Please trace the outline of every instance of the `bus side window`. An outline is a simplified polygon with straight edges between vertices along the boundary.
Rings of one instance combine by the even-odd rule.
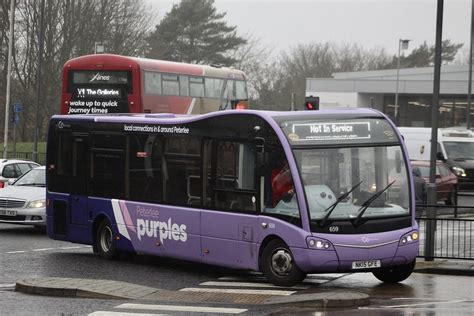
[[[74,133],[75,132],[62,132],[58,134],[58,146],[56,149],[57,168],[52,169],[48,172],[56,172],[56,176],[50,178],[54,180],[49,184],[52,191],[74,194],[86,194],[87,187],[86,182],[88,162],[88,146],[87,135]]]
[[[89,182],[90,182],[90,195],[95,196],[111,198],[123,199],[125,194],[124,189],[125,180],[124,177],[124,164],[125,160],[124,154],[125,136],[121,135],[99,134],[93,135],[93,146],[91,150],[91,170]]]
[[[271,157],[266,173],[264,182],[265,188],[265,206],[261,213],[266,215],[276,217],[291,223],[300,223],[300,217],[299,208],[292,175],[289,167],[288,162],[282,149],[275,152],[270,153]]]
[[[221,93],[223,85],[223,81],[222,79],[212,78],[205,78],[205,96],[209,98],[220,98]]]
[[[153,94],[157,95],[162,93],[161,86],[161,74],[156,72],[145,71],[144,74],[144,93],[147,94]]]
[[[216,144],[216,160],[215,177],[213,180],[212,187],[214,194],[214,207],[218,209],[248,212],[257,212],[257,193],[255,183],[255,152],[253,144],[237,142],[223,141]]]
[[[163,95],[179,96],[179,84],[178,77],[177,75],[163,74],[162,77],[162,89]]]
[[[204,97],[204,78],[200,77],[191,77],[189,78],[190,86],[190,96],[195,97]]]
[[[59,140],[58,153],[58,170],[57,172],[58,176],[70,176],[72,173],[72,143],[73,145],[72,137],[72,133],[68,132],[58,133]]]
[[[236,83],[236,99],[243,100],[249,99],[248,98],[247,90],[246,86],[246,82],[245,81],[237,80]]]
[[[189,96],[189,77],[186,75],[179,75],[180,97],[181,96]]]
[[[126,197],[131,200],[158,203],[162,202],[163,198],[162,177],[162,158],[163,154],[162,150],[161,139],[155,135],[142,134],[144,135],[130,135],[128,141],[128,162],[127,166],[128,180],[126,183]]]
[[[170,204],[175,205],[201,206],[201,181],[199,180],[201,176],[201,141],[199,138],[183,136],[185,137],[168,137],[165,141],[165,164],[162,168],[166,170],[164,179],[165,187],[165,201]]]

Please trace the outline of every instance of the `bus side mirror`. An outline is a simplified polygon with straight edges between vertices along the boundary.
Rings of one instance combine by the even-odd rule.
[[[437,152],[436,157],[437,160],[445,161],[445,158],[442,152]]]

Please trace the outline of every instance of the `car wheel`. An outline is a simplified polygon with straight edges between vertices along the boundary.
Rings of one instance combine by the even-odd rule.
[[[261,258],[261,269],[263,273],[272,284],[279,286],[292,286],[302,281],[307,276],[296,264],[289,248],[281,239],[274,239],[265,246]]]
[[[107,259],[113,259],[117,258],[119,254],[116,249],[112,227],[108,220],[103,220],[98,227],[97,231],[96,240],[96,247],[99,254],[103,257]]]
[[[401,265],[390,267],[377,269],[372,272],[375,277],[381,281],[385,283],[397,283],[402,281],[408,278],[412,273],[416,263],[416,259],[410,263],[405,265]]]

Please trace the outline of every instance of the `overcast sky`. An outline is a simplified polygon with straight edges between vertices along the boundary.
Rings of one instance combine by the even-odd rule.
[[[351,43],[356,42],[368,49],[384,47],[389,54],[396,54],[398,50],[398,38],[404,38],[411,39],[410,48],[415,48],[426,40],[431,46],[435,41],[436,15],[437,0],[215,0],[215,6],[218,12],[227,12],[226,19],[229,25],[236,25],[239,34],[251,34],[261,39],[264,44],[274,48],[278,51],[286,50],[299,44],[303,44],[315,41],[322,42]],[[471,0],[444,0],[443,39],[450,39],[457,43],[464,43],[463,54],[468,55],[470,28]],[[171,9],[172,5],[181,2],[178,0],[148,0],[157,12],[157,22]]]

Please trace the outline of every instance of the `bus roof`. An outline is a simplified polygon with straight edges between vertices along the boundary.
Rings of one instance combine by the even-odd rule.
[[[52,117],[53,119],[64,120],[83,120],[99,122],[134,122],[160,124],[184,124],[215,116],[240,115],[257,115],[269,121],[276,121],[278,124],[284,121],[311,120],[334,120],[364,118],[378,118],[385,119],[386,117],[378,111],[366,108],[339,108],[341,109],[312,111],[271,111],[249,110],[232,110],[220,111],[197,115],[184,115],[168,113],[144,114],[145,113],[133,114],[102,114],[92,115],[94,114],[84,115],[79,114],[73,115],[56,115]]]
[[[195,75],[202,75],[218,77],[231,77],[235,79],[245,79],[245,75],[243,71],[227,67],[193,64],[159,60],[110,54],[94,54],[92,55],[86,55],[68,60],[64,65],[64,70],[117,70],[140,69],[144,70],[165,72],[172,73],[185,73]]]

